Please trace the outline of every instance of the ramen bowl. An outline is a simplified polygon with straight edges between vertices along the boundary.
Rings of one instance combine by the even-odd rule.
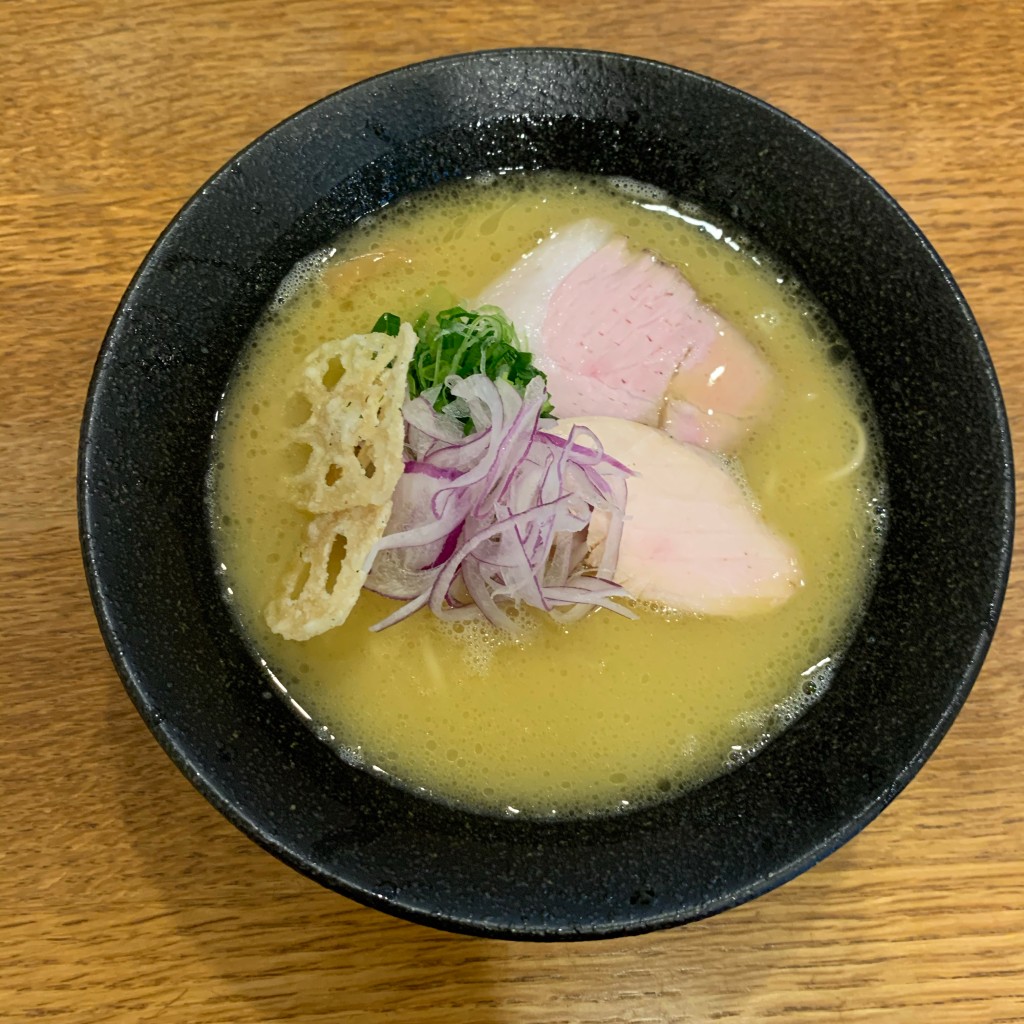
[[[966,698],[989,646],[1006,584],[1013,520],[1012,461],[1004,407],[984,341],[955,282],[923,235],[877,183],[829,143],[778,110],[727,85],[669,66],[610,53],[539,49],[471,53],[399,69],[329,96],[269,131],[208,180],[157,241],[124,295],[100,352],[87,402],[80,447],[79,510],[85,566],[101,630],[128,694],[171,759],[214,806],[268,852],[330,889],[397,916],[458,932],[508,938],[563,940],[616,936],[684,924],[753,899],[807,869],[855,835],[899,793],[935,748]],[[627,176],[697,204],[736,225],[796,273],[838,326],[860,367],[879,425],[888,484],[888,533],[865,614],[827,692],[792,726],[744,764],[698,788],[632,812],[576,819],[515,820],[474,813],[400,787],[337,756],[276,694],[221,596],[205,505],[214,420],[230,374],[259,315],[291,268],[367,213],[446,180],[515,168]]]

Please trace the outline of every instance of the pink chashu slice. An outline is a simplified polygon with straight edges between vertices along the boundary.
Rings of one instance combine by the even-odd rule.
[[[588,428],[599,440],[606,453],[635,471],[627,482],[626,516],[620,541],[615,579],[634,597],[684,612],[721,616],[742,616],[769,611],[787,602],[803,585],[797,553],[793,545],[764,522],[747,491],[719,458],[698,447],[674,440],[657,428],[620,418],[594,416],[558,420],[556,432],[567,438],[575,424]],[[596,512],[587,533],[590,564],[599,564],[607,532],[606,516]]]
[[[774,375],[764,358],[742,334],[703,303],[679,271],[648,252],[632,253],[627,240],[602,221],[588,218],[551,233],[480,296],[480,302],[500,306],[514,323],[546,376],[556,416],[598,415],[619,417],[662,428],[676,439],[720,451],[734,450],[771,404]]]

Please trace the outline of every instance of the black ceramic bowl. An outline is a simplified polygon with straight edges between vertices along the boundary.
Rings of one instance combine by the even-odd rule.
[[[271,130],[216,174],[181,211],[147,257],[124,297],[99,356],[84,418],[78,498],[86,569],[103,634],[130,696],[158,740],[194,785],[237,826],[278,857],[324,885],[384,911],[457,931],[515,938],[571,939],[635,933],[698,919],[751,899],[801,872],[848,840],[890,802],[930,755],[967,695],[990,641],[1006,583],[1012,527],[1012,466],[1006,419],[992,365],[970,311],[940,259],[900,208],[870,177],[820,137],[768,105],[713,80],[636,58],[563,50],[517,50],[463,55],[398,70],[332,95]],[[338,759],[275,697],[240,637],[218,591],[204,511],[204,486],[214,414],[235,361],[258,314],[290,267],[359,217],[401,196],[450,178],[506,168],[552,168],[632,176],[710,209],[740,226],[799,274],[835,320],[860,362],[881,425],[891,495],[889,532],[871,605],[830,690],[802,719],[742,768],[660,806],[621,816],[562,822],[496,820],[452,808],[396,788]]]

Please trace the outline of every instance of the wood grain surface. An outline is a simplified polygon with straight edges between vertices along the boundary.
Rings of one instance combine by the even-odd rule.
[[[80,415],[94,358],[120,294],[163,225],[215,169],[256,135],[305,104],[371,74],[427,57],[488,46],[558,44],[617,50],[667,61],[728,81],[786,110],[828,137],[879,179],[930,237],[956,276],[984,331],[1003,385],[1018,448],[1024,396],[1024,173],[1024,8],[1020,2],[781,0],[589,0],[480,2],[201,0],[4,0],[0,7],[0,628],[4,694],[0,707],[0,1020],[183,1023],[336,1021],[456,1024],[751,1021],[992,1024],[1024,1021],[1024,701],[1019,660],[1024,653],[1024,607],[1015,573],[994,645],[972,696],[934,757],[882,818],[820,866],[752,904],[686,928],[627,940],[544,946],[463,938],[390,919],[316,887],[261,851],[212,810],[173,767],[130,706],[104,650],[87,596],[77,539],[74,481]]]

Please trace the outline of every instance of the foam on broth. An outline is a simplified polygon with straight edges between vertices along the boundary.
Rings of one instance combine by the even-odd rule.
[[[647,803],[717,775],[787,724],[826,687],[865,599],[882,533],[883,483],[867,402],[843,345],[805,294],[764,256],[699,212],[627,183],[540,174],[460,183],[367,217],[324,253],[305,261],[274,302],[232,381],[219,420],[210,499],[217,550],[237,616],[281,687],[343,756],[391,775],[400,783],[484,812],[531,815],[595,813]],[[365,591],[345,626],[305,643],[288,642],[268,631],[262,613],[306,523],[285,498],[281,479],[296,468],[282,438],[292,413],[286,400],[303,357],[326,340],[367,331],[385,309],[411,319],[424,309],[436,311],[472,296],[556,226],[587,216],[606,218],[638,245],[677,265],[703,297],[762,349],[778,374],[783,395],[770,420],[743,446],[737,461],[768,522],[797,546],[806,585],[781,609],[744,619],[682,617],[643,608],[637,622],[599,611],[566,628],[537,617],[515,642],[480,624],[444,624],[423,612],[380,634],[367,631],[396,605]]]

